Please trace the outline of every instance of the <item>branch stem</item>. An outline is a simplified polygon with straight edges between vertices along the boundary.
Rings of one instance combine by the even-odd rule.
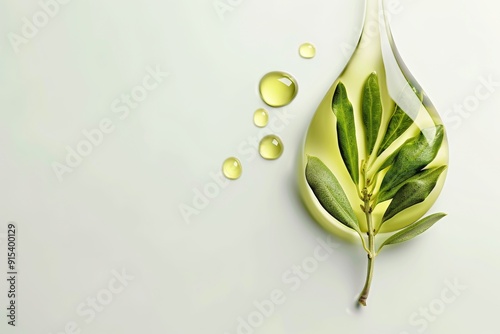
[[[368,203],[365,200],[365,215],[367,220],[368,230],[368,244],[369,252],[367,256],[368,258],[367,275],[365,284],[363,289],[358,300],[361,305],[366,306],[366,301],[368,297],[372,279],[373,273],[374,264],[374,260],[376,255],[375,251],[374,234],[371,210]]]
[[[367,226],[368,244],[368,260],[367,275],[364,287],[359,297],[358,301],[361,305],[366,306],[366,301],[368,297],[372,280],[374,264],[374,260],[376,256],[374,239],[375,235],[375,230],[373,224],[372,213],[373,209],[371,203],[371,198],[372,194],[368,190],[369,185],[365,184],[362,194],[363,195],[362,199],[364,203],[362,207],[365,214]],[[363,170],[365,183],[366,181],[366,170]]]

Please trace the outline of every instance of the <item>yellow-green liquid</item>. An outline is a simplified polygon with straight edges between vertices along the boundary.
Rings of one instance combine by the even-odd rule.
[[[314,45],[310,43],[304,43],[299,46],[299,54],[302,58],[309,59],[314,58],[316,54],[316,49]]]
[[[241,176],[242,172],[242,167],[241,163],[238,159],[234,157],[230,157],[225,160],[223,164],[222,169],[223,175],[227,178],[231,180],[235,180],[239,178]]]
[[[366,218],[360,207],[361,202],[357,187],[351,179],[342,159],[338,146],[336,124],[336,120],[331,107],[332,97],[339,81],[345,85],[349,99],[354,107],[356,131],[356,138],[358,143],[360,166],[362,161],[366,156],[366,151],[364,147],[364,133],[361,115],[362,89],[367,78],[374,71],[378,73],[383,109],[382,128],[386,128],[394,109],[395,104],[389,95],[387,85],[386,70],[383,63],[380,42],[380,34],[377,28],[374,33],[373,24],[366,23],[374,18],[370,14],[377,15],[377,1],[367,1],[367,18],[365,24],[365,30],[358,46],[343,72],[331,87],[317,109],[307,131],[304,148],[299,167],[299,187],[304,202],[314,219],[330,232],[351,240],[359,239],[358,235],[329,215],[323,208],[308,185],[304,174],[307,155],[315,156],[321,159],[334,174],[341,184],[358,218],[362,231],[366,231]],[[373,168],[379,167],[391,153],[407,139],[418,134],[420,129],[431,127],[437,124],[442,124],[441,119],[428,100],[424,99],[415,112],[416,116],[414,124],[375,161]],[[417,220],[429,210],[436,200],[443,186],[446,175],[446,170],[440,177],[435,188],[425,201],[405,210],[386,222],[379,232],[389,232],[398,230]],[[447,165],[448,161],[448,144],[446,135],[436,158],[428,167]],[[375,226],[379,225],[390,200],[377,206],[373,213]],[[378,137],[375,149],[379,146],[383,136]],[[370,32],[366,32],[368,25]]]
[[[265,159],[269,160],[273,160],[277,159],[282,155],[284,148],[283,144],[281,140],[278,136],[274,135],[268,135],[263,137],[259,145],[259,152],[261,156]]]
[[[266,109],[260,108],[254,112],[253,118],[254,124],[258,127],[263,127],[267,126],[269,119],[269,115]]]
[[[281,107],[289,104],[296,97],[298,90],[298,85],[295,79],[288,73],[278,71],[274,71],[268,73],[261,78],[259,85],[259,92],[262,99],[266,104],[272,107]]]

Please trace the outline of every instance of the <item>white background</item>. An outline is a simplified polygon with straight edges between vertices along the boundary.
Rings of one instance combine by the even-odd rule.
[[[497,215],[499,178],[500,66],[500,5],[494,0],[401,0],[391,21],[396,43],[408,67],[429,95],[448,126],[450,162],[447,184],[431,212],[445,211],[450,215],[422,236],[402,246],[387,248],[377,259],[372,289],[366,309],[354,310],[354,300],[365,282],[366,256],[360,246],[332,238],[339,246],[294,292],[281,276],[293,266],[312,256],[319,239],[326,240],[328,235],[315,224],[303,207],[296,187],[297,159],[306,130],[317,105],[347,61],[341,46],[355,43],[361,28],[364,1],[316,0],[232,1],[232,9],[219,16],[211,0],[122,2],[74,0],[61,6],[55,16],[15,52],[8,33],[21,34],[24,16],[29,19],[42,9],[36,1],[0,1],[0,266],[5,274],[7,222],[14,221],[18,227],[18,327],[6,326],[6,281],[0,283],[1,333],[169,333],[237,333],[238,317],[246,318],[256,310],[253,302],[268,299],[273,289],[282,290],[286,298],[255,332],[260,334],[387,333],[497,333],[500,229]],[[279,134],[285,145],[284,155],[276,162],[242,156],[243,176],[220,191],[188,224],[178,211],[181,204],[192,206],[195,189],[203,190],[226,157],[238,154],[238,147],[260,133],[252,123],[253,110],[264,106],[257,94],[259,77],[271,70],[284,70],[294,75],[299,83],[299,95],[284,111],[295,116]],[[84,138],[81,131],[97,128],[103,118],[109,118],[116,128],[60,183],[51,165],[55,162],[65,163],[67,145],[74,149]],[[149,66],[170,73],[124,120],[110,108],[113,101],[142,83]],[[77,312],[78,305],[101,294],[113,277],[113,270],[126,272],[135,278],[91,320]],[[468,287],[429,320],[423,320],[422,308],[439,305],[447,279]],[[304,61],[296,52],[302,42],[313,42],[318,50],[316,58]],[[498,84],[487,98],[473,100],[482,78]],[[454,106],[468,104],[470,111],[458,114]],[[78,325],[78,331],[64,330],[71,321]]]

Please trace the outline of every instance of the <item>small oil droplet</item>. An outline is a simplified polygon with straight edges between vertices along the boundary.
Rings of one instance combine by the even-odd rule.
[[[316,49],[314,45],[310,43],[303,43],[299,48],[299,54],[302,58],[309,59],[314,58],[316,54]]]
[[[238,159],[234,157],[230,157],[225,160],[222,167],[222,170],[225,177],[231,180],[235,180],[239,178],[241,176],[242,172],[242,168],[241,163]]]
[[[254,124],[258,127],[265,127],[268,123],[269,119],[269,115],[266,109],[260,108],[254,112],[253,121],[254,119]]]
[[[261,141],[259,147],[259,152],[261,156],[265,159],[270,160],[278,159],[282,155],[284,148],[283,144],[281,140],[278,136],[274,135],[266,135]]]
[[[270,72],[263,76],[260,81],[259,88],[260,96],[265,103],[272,107],[281,107],[289,104],[295,97],[298,91],[298,86],[296,80],[291,75],[284,72],[274,71],[275,72]]]

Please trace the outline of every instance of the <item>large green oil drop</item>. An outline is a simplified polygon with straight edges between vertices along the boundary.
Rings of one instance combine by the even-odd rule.
[[[442,123],[441,119],[402,61],[393,43],[391,34],[383,28],[379,29],[378,18],[378,1],[368,0],[364,28],[360,41],[350,60],[339,77],[332,85],[317,109],[308,129],[298,171],[300,192],[306,206],[315,220],[331,232],[351,240],[360,239],[357,234],[330,216],[320,204],[307,183],[304,173],[308,154],[320,158],[333,173],[341,184],[360,223],[361,231],[366,232],[365,214],[360,208],[359,189],[351,178],[342,160],[337,137],[336,119],[332,109],[332,98],[339,82],[343,83],[353,107],[355,119],[356,137],[358,143],[364,143],[365,137],[361,116],[361,112],[364,84],[372,72],[376,72],[379,80],[383,112],[382,117],[382,127],[386,128],[397,103],[414,121],[412,126],[374,161],[373,166],[379,166],[403,143],[409,138],[418,134],[420,130]],[[440,177],[433,191],[423,202],[405,210],[389,220],[382,227],[380,232],[390,232],[400,229],[424,215],[436,200],[443,186],[446,171]],[[446,136],[436,157],[427,168],[448,164],[448,145]],[[383,203],[376,207],[373,216],[375,223],[380,222],[389,203]],[[366,148],[362,144],[359,153],[359,164],[361,167],[363,159],[368,159]],[[380,147],[381,138],[375,143],[375,148]],[[412,87],[415,87],[419,94],[415,94]]]
[[[269,160],[273,160],[278,159],[282,155],[284,148],[283,144],[281,140],[278,136],[274,135],[269,135],[262,138],[259,147],[259,152],[261,156],[265,159]]]
[[[282,107],[289,104],[296,97],[298,90],[298,86],[296,80],[289,74],[284,72],[274,71],[275,72],[270,72],[263,76],[259,84],[259,92],[262,99],[266,104],[272,107]]]

